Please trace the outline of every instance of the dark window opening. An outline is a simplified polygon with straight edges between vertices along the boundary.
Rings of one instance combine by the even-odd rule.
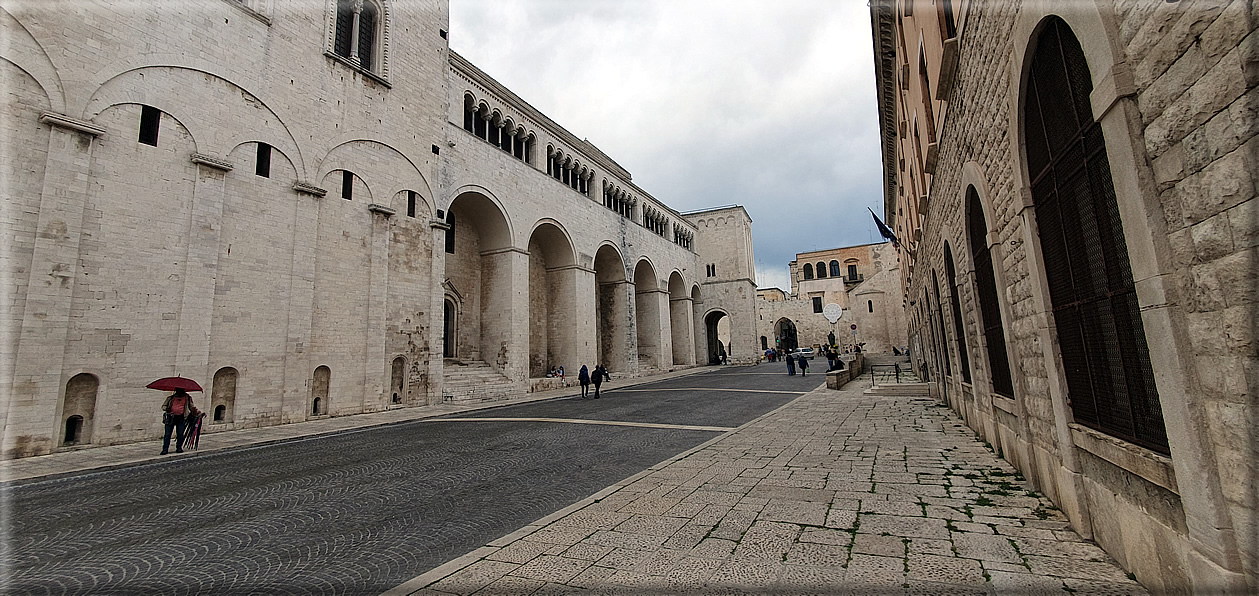
[[[819,262],[816,267],[816,274],[819,279],[827,278],[827,268],[825,263]]]
[[[339,0],[337,4],[337,14],[335,28],[334,53],[348,59],[351,55],[351,44],[353,21],[353,12],[351,4],[348,0]]]
[[[83,423],[84,419],[79,415],[74,415],[67,418],[65,426],[64,444],[69,445],[77,444],[81,440]]]
[[[941,350],[941,354],[943,361],[945,375],[952,377],[951,360],[947,331],[944,325],[943,311],[940,299],[940,293],[938,281],[938,276],[935,270],[932,270],[932,280],[934,292],[935,306],[935,320],[938,330],[938,339]]]
[[[847,266],[848,272],[848,277],[852,280],[856,280],[858,275],[857,270],[857,264],[851,264]]]
[[[375,6],[369,2],[364,2],[359,17],[358,57],[360,66],[368,71],[373,70],[374,64],[374,55],[377,18]]]
[[[465,110],[464,117],[463,128],[470,133],[474,133],[474,123],[475,113],[470,110]]]
[[[435,144],[431,146],[432,153],[436,155],[440,155],[440,148],[436,145]]]
[[[257,176],[265,177],[269,178],[272,148],[269,144],[259,142],[257,147],[256,168],[255,172]]]
[[[215,407],[213,414],[213,422],[221,422],[225,420],[226,406],[224,405],[219,405]]]
[[[993,392],[1012,399],[1014,395],[1011,371],[1004,336],[1003,325],[998,300],[997,287],[991,253],[987,243],[987,226],[978,194],[973,187],[968,187],[967,198],[970,246],[975,270],[975,284],[987,354]]]
[[[407,214],[408,217],[415,217],[416,204],[416,200],[417,194],[415,191],[408,191]]]
[[[161,111],[156,108],[143,104],[141,116],[138,142],[153,146],[157,146],[160,121]]]
[[[352,200],[353,185],[354,177],[353,173],[349,171],[343,171],[342,190],[342,198],[346,200]]]
[[[812,304],[814,313],[819,313],[823,312],[822,297],[812,297]]]
[[[478,137],[483,139],[487,138],[487,120],[479,115],[479,113],[474,113],[474,134]]]
[[[872,300],[868,300],[868,312],[873,313],[873,304]]]
[[[444,249],[447,254],[455,254],[455,217],[452,211],[447,214],[446,221],[449,227],[445,232],[445,244]]]
[[[829,262],[830,277],[841,277],[842,275],[840,264],[837,260],[833,260]]]
[[[971,373],[969,365],[969,356],[958,291],[954,261],[949,244],[945,243],[945,251],[946,282],[949,290],[955,337],[958,352],[961,371],[964,382],[971,382]]]
[[[312,402],[312,415],[321,415],[321,398],[315,397]]]
[[[1027,165],[1051,305],[1067,387],[1067,396],[1076,422],[1167,455],[1170,451],[1134,284],[1102,130],[1093,117],[1090,101],[1091,78],[1083,49],[1063,19],[1049,16],[1032,57],[1027,91],[1022,101],[1024,135],[1027,145]]]
[[[811,264],[806,264],[803,268],[803,276],[805,280],[813,280],[813,268]]]
[[[439,29],[439,36],[443,39],[447,39],[448,37],[448,33],[447,31],[443,29]]]

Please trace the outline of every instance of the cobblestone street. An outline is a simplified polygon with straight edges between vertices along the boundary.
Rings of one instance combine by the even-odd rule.
[[[998,458],[949,410],[929,399],[864,395],[868,376],[837,391],[817,390],[731,433],[722,436],[396,588],[394,594],[550,594],[589,590],[602,594],[671,593],[882,594],[1146,594],[1096,545],[1082,540],[1049,501],[1031,489],[1011,466]]]

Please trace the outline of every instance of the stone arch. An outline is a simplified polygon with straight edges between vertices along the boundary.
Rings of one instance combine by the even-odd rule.
[[[632,316],[631,285],[627,278],[625,262],[618,248],[610,243],[603,243],[596,252],[594,262],[596,289],[596,328],[599,342],[596,360],[615,372],[630,372],[631,354],[636,354],[636,339]]]
[[[446,277],[460,292],[462,302],[453,351],[462,359],[483,361],[502,372],[508,361],[504,350],[513,348],[511,317],[514,293],[518,290],[513,283],[514,259],[526,253],[513,246],[511,227],[506,211],[489,193],[480,188],[466,187],[457,192],[449,207],[449,215],[453,220],[453,253],[446,255]]]
[[[249,138],[263,141],[278,149],[296,163],[299,172],[305,172],[304,160],[299,146],[287,125],[264,101],[232,81],[209,70],[171,64],[130,66],[102,82],[85,104],[83,117],[93,121],[109,107],[120,104],[139,104],[152,106],[180,122],[197,141],[197,151],[214,156],[222,156],[241,143],[241,131],[248,131]],[[193,96],[204,99],[194,106],[188,103],[187,98]],[[225,122],[237,123],[232,126],[221,126]]]
[[[680,272],[675,269],[670,275],[668,283],[669,316],[672,350],[672,365],[691,365],[695,363],[694,358],[693,303],[692,298],[686,290],[686,285]]]
[[[774,324],[773,329],[775,334],[777,347],[787,351],[799,347],[798,329],[793,320],[787,317],[780,317]]]
[[[664,363],[662,350],[665,346],[661,343],[666,335],[662,328],[666,321],[663,316],[666,309],[667,294],[660,287],[655,268],[645,255],[636,263],[634,273],[635,309],[635,322],[638,351],[637,357],[640,371],[645,369],[650,370],[659,369]]]
[[[357,203],[370,204],[374,202],[371,189],[361,170],[356,170],[349,167],[338,167],[327,171],[323,176],[319,186],[329,191],[327,196],[344,199],[348,198]],[[345,196],[344,172],[352,174],[349,197]]]
[[[528,278],[529,298],[529,376],[533,378],[544,377],[551,367],[565,366],[569,370],[578,364],[576,328],[578,269],[572,241],[560,222],[548,219],[537,222],[531,234],[528,246],[529,260]]]
[[[70,378],[66,383],[61,410],[60,439],[57,444],[68,446],[92,442],[95,413],[98,401],[99,383],[98,377],[90,373],[79,373]]]
[[[234,421],[234,409],[239,377],[238,369],[231,367],[223,367],[215,372],[211,386],[210,403],[210,414],[212,423],[228,423]]]
[[[41,44],[34,38],[22,23],[15,18],[8,10],[0,7],[0,30],[5,31],[5,55],[1,60],[7,60],[32,79],[42,90],[49,103],[50,112],[65,113],[66,105],[64,89],[57,70]]]
[[[410,401],[407,396],[407,359],[403,356],[399,355],[394,358],[391,363],[390,382],[390,404],[399,404]]]
[[[988,388],[990,392],[1010,398],[1016,397],[1021,374],[1021,367],[1012,367],[1007,347],[1011,345],[1005,321],[1010,321],[1009,305],[999,289],[1007,287],[1002,259],[1002,245],[987,187],[986,178],[977,163],[969,162],[964,166],[962,178],[966,242],[960,246],[970,247],[963,252],[969,257],[973,293],[978,332],[976,339],[980,343],[976,352],[988,373]]]
[[[330,396],[329,394],[331,385],[330,368],[325,365],[320,365],[313,370],[311,382],[311,397],[309,413],[312,416],[316,416],[327,415],[330,409]]]
[[[331,149],[319,161],[317,169],[324,176],[335,170],[349,170],[365,180],[371,179],[382,197],[392,197],[404,189],[414,189],[421,195],[430,199],[434,197],[431,186],[420,168],[413,160],[390,143],[381,140],[362,138],[351,133],[333,142]],[[335,189],[326,187],[331,196]]]
[[[729,357],[730,339],[730,316],[724,309],[711,309],[704,316],[707,358],[708,364],[720,364]]]
[[[415,218],[426,225],[433,213],[429,199],[421,191],[409,188],[404,188],[395,194],[389,204],[396,214]]]

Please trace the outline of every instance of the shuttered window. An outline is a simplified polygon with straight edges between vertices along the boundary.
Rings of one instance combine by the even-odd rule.
[[[976,292],[988,359],[988,365],[993,392],[1010,398],[1014,397],[1012,378],[1004,336],[1003,325],[998,300],[997,288],[991,254],[987,241],[988,230],[979,197],[973,186],[967,190],[968,230],[973,264],[975,271]]]
[[[1082,49],[1065,22],[1052,16],[1039,37],[1023,107],[1028,167],[1052,307],[1067,384],[1069,403],[1076,422],[1165,454],[1170,453],[1137,300],[1101,128],[1093,119],[1089,99],[1091,80]]]

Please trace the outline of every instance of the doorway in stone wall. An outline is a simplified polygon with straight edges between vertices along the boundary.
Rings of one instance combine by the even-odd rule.
[[[87,373],[80,373],[71,378],[66,385],[62,409],[63,429],[60,445],[69,446],[91,442],[95,409],[99,385],[97,376]]]
[[[775,324],[775,328],[777,336],[778,347],[785,351],[789,351],[798,347],[798,336],[797,329],[793,321],[788,318],[782,318]]]
[[[708,347],[708,364],[721,364],[724,356],[729,357],[730,340],[729,323],[729,316],[724,311],[714,311],[705,317],[706,332]]]
[[[456,356],[456,347],[457,319],[457,309],[455,304],[449,297],[444,301],[443,320],[443,342],[442,353],[444,358],[452,358]]]

